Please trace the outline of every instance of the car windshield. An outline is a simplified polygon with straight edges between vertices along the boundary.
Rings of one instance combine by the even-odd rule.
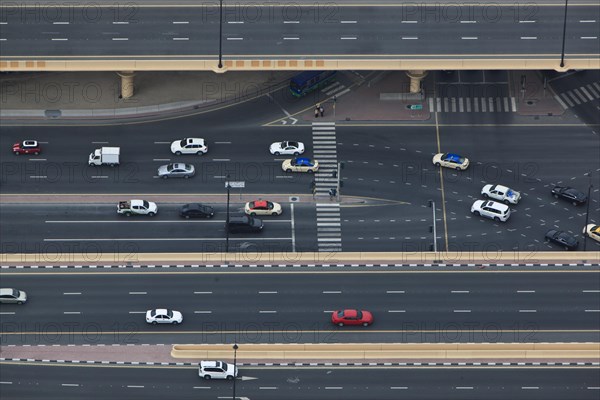
[[[149,202],[144,200],[143,203],[144,208],[148,209],[149,207]]]
[[[357,311],[357,319],[362,319],[363,315],[362,311]]]
[[[166,315],[170,318],[174,317],[173,316],[173,312],[171,310],[167,310]]]
[[[342,318],[344,317],[344,311],[338,311],[337,313],[337,317]]]
[[[173,171],[174,167],[174,164],[168,164],[166,170],[167,168],[168,173],[169,172]]]
[[[185,147],[185,146],[187,143],[187,139],[182,139],[179,144],[180,144],[180,147]]]
[[[17,298],[20,296],[20,291],[15,289],[12,290],[12,295]]]
[[[298,142],[288,142],[288,146],[291,146],[297,148],[298,146]]]

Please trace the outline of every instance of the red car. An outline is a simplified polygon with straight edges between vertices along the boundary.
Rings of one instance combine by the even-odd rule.
[[[41,150],[38,141],[34,140],[25,140],[20,143],[14,143],[12,150],[15,155],[26,154],[32,154],[36,155],[40,154]]]
[[[334,311],[332,315],[332,323],[339,326],[350,325],[357,325],[368,326],[373,323],[373,318],[372,314],[368,311],[351,309],[346,309],[348,310]]]

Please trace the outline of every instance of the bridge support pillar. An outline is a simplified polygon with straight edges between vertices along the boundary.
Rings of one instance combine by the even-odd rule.
[[[121,77],[121,93],[119,97],[123,99],[128,99],[132,97],[134,93],[134,79],[135,73],[130,71],[125,71],[116,73]]]
[[[410,93],[420,93],[421,87],[421,81],[427,76],[428,72],[429,71],[419,70],[408,70],[410,71],[406,71],[406,75],[410,78]]]

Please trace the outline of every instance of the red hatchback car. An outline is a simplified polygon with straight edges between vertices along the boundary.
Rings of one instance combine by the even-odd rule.
[[[368,311],[351,309],[346,309],[348,310],[334,311],[332,315],[332,323],[339,326],[352,325],[357,325],[368,326],[373,323],[373,318],[372,314]]]
[[[26,154],[32,154],[37,155],[41,153],[41,149],[37,140],[25,140],[21,142],[14,144],[12,150],[15,155]]]

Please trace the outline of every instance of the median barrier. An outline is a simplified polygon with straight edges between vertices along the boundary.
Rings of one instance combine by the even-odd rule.
[[[600,263],[600,252],[593,251],[583,252],[565,252],[561,251],[535,252],[494,251],[494,252],[339,252],[327,253],[323,252],[287,253],[280,252],[266,253],[243,252],[237,253],[143,253],[133,254],[128,252],[118,253],[14,253],[0,253],[0,263],[12,265],[64,265],[115,264],[124,266],[128,264],[183,264],[188,265],[201,264],[237,264],[248,265],[281,264],[291,265],[296,264],[334,265],[348,263],[391,264],[408,264],[416,266],[423,264],[465,264],[475,266],[490,264],[516,264],[528,266],[542,264],[587,264],[597,267]]]
[[[355,360],[430,359],[442,360],[471,359],[510,359],[514,360],[553,359],[563,361],[568,359],[579,360],[583,359],[600,360],[600,343],[545,343],[541,344],[533,343],[460,343],[426,344],[380,343],[312,344],[238,344],[237,360],[276,360],[290,362],[298,360]],[[231,344],[190,345],[173,345],[171,353],[172,358],[200,359],[233,359],[233,350]]]

